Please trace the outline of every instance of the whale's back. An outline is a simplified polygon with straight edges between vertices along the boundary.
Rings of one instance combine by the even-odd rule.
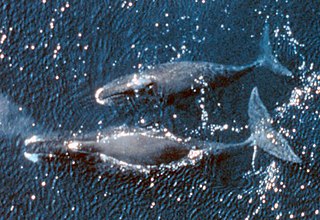
[[[153,165],[166,164],[180,159],[184,157],[189,153],[190,147],[183,142],[168,138],[164,137],[155,136],[151,136],[146,134],[138,133],[124,133],[126,134],[111,136],[106,138],[95,144],[97,144],[96,148],[102,153],[106,155],[110,156],[119,160],[125,162],[132,164]]]
[[[168,94],[177,94],[184,91],[199,87],[201,81],[205,81],[210,82],[215,81],[215,78],[224,74],[224,65],[211,63],[207,62],[200,62],[183,61],[179,62],[165,63],[156,66],[152,69],[146,71],[142,74],[154,76],[157,86],[163,93]]]

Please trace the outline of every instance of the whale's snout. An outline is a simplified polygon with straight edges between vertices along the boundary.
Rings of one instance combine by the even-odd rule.
[[[119,98],[129,96],[134,96],[134,90],[132,89],[121,86],[111,86],[107,85],[103,87],[102,87],[97,90],[95,94],[95,98],[97,103],[103,105],[111,105],[113,102],[113,100]]]
[[[96,102],[102,105],[110,105],[114,102],[112,101],[114,100],[125,97],[131,97],[136,96],[145,92],[151,89],[151,90],[154,89],[154,84],[151,78],[149,77],[138,76],[135,74],[132,78],[132,76],[121,78],[115,81],[113,81],[100,88],[96,90],[95,96]]]

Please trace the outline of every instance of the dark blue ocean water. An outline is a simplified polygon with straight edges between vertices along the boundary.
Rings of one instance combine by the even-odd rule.
[[[0,148],[0,219],[227,219],[320,219],[319,161],[320,157],[320,111],[319,106],[320,84],[319,62],[320,52],[320,10],[318,1],[211,1],[207,0],[179,1],[86,1],[82,0],[72,1],[1,1],[0,6],[0,85],[2,96],[0,108]],[[266,21],[270,27],[270,39],[274,53],[283,65],[294,73],[294,78],[283,78],[264,68],[258,68],[225,89],[207,89],[205,93],[179,100],[174,105],[166,107],[161,124],[178,136],[229,142],[243,140],[248,134],[247,129],[241,130],[247,123],[247,106],[250,93],[254,86],[258,87],[262,99],[276,123],[276,129],[281,130],[296,153],[304,162],[299,165],[279,160],[259,150],[255,162],[255,168],[252,167],[252,149],[242,149],[216,156],[208,155],[194,165],[182,166],[175,169],[155,169],[148,173],[143,173],[95,164],[81,158],[57,157],[33,163],[24,157],[25,148],[24,139],[34,134],[69,137],[71,133],[86,133],[121,125],[140,126],[139,119],[144,118],[152,121],[158,112],[152,112],[147,104],[137,100],[134,104],[121,103],[117,106],[102,106],[95,103],[94,92],[100,87],[114,79],[162,63],[176,61],[202,61],[238,65],[251,63],[258,57],[261,34]],[[227,124],[236,129],[223,132],[212,132],[210,125],[221,125]],[[199,107],[199,103],[205,104],[205,112]],[[224,108],[218,108],[216,103],[220,103]]]

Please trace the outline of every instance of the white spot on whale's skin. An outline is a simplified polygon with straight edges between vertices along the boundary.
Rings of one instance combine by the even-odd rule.
[[[143,77],[139,76],[136,74],[134,74],[132,79],[131,82],[127,83],[126,87],[127,86],[129,88],[133,86],[139,86],[137,87],[145,85],[151,82],[150,77]]]
[[[75,151],[79,149],[79,143],[76,141],[72,141],[67,144],[68,149],[73,150]]]
[[[203,150],[190,150],[189,155],[188,153],[188,158],[193,159],[195,159],[203,156]]]

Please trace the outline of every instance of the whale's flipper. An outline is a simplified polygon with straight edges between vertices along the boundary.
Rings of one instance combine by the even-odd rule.
[[[258,60],[261,66],[264,66],[270,69],[274,72],[280,74],[280,75],[291,76],[293,75],[291,71],[289,70],[278,61],[276,57],[272,54],[272,50],[269,38],[269,25],[266,23],[264,27],[262,39],[260,43],[260,46],[261,54]]]
[[[289,161],[297,163],[302,163],[301,159],[296,155],[289,145],[286,139],[279,133],[275,131],[272,127],[272,120],[260,98],[258,93],[257,86],[252,91],[249,102],[248,110],[249,120],[249,126],[252,133],[250,138],[253,144],[258,146],[265,151],[274,156],[283,160]]]

